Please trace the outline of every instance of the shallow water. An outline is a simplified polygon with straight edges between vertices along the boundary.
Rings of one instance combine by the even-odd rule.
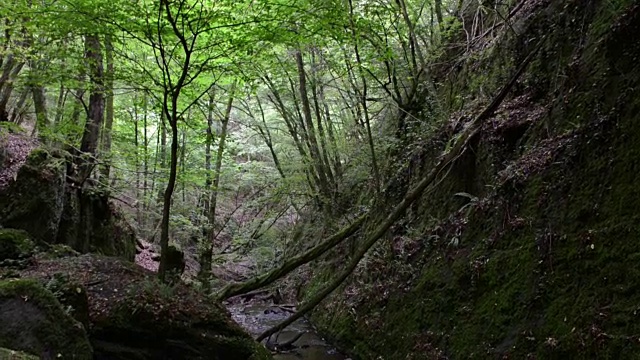
[[[299,319],[284,330],[278,335],[277,342],[283,343],[293,338],[299,334],[304,333],[294,344],[296,348],[286,353],[275,354],[273,359],[282,360],[349,360],[339,353],[319,335],[307,321],[303,319]],[[260,305],[233,305],[228,307],[234,319],[253,336],[257,336],[262,332],[286,319],[291,313],[276,306]]]

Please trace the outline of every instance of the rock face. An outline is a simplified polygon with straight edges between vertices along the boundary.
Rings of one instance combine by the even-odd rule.
[[[517,37],[506,32],[463,58],[446,63],[464,65],[448,74],[453,102],[461,98],[487,104],[499,88],[540,39],[545,39],[542,47],[508,98],[443,178],[407,212],[406,217],[360,266],[350,280],[314,313],[314,323],[360,359],[635,359],[640,354],[638,308],[640,301],[640,187],[640,96],[640,41],[640,4],[636,1],[522,1],[517,2],[523,9],[510,20],[519,31]],[[419,182],[418,174],[428,172],[450,137],[445,130],[428,136],[431,140],[418,145],[431,153],[415,155],[407,175],[390,186],[402,195],[408,184]],[[340,265],[328,265],[314,274],[309,291],[324,286]],[[481,111],[482,106],[465,110],[469,118]],[[386,208],[377,213],[384,219]],[[398,203],[398,197],[385,203]]]
[[[0,224],[4,227],[26,230],[36,242],[57,243],[66,244],[80,252],[98,252],[106,255],[119,256],[133,262],[135,255],[135,233],[122,214],[109,200],[108,194],[91,187],[80,189],[67,182],[67,165],[69,161],[64,154],[53,155],[44,149],[36,149],[28,156],[25,164],[19,169],[16,179],[9,184],[7,188],[0,192]]]
[[[37,241],[44,241],[51,242],[56,238],[64,204],[65,180],[65,165],[64,160],[52,157],[49,153],[43,150],[34,150],[28,157],[26,162],[19,170],[16,179],[0,197],[0,223],[5,227],[26,230]]]
[[[83,326],[68,315],[53,295],[34,280],[11,280],[7,281],[0,281],[0,325],[0,347],[23,351],[38,356],[42,359],[54,359],[58,358],[71,359],[92,359],[92,349]]]

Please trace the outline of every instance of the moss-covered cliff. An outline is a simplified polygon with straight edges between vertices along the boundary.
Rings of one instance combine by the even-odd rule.
[[[469,118],[483,107],[541,39],[542,49],[494,117],[484,124],[471,149],[456,161],[448,175],[408,211],[407,215],[361,264],[353,277],[312,316],[315,323],[356,358],[410,359],[467,358],[593,358],[606,359],[635,358],[640,351],[640,276],[638,265],[640,254],[640,189],[636,185],[640,179],[640,61],[640,5],[633,1],[523,1],[508,28],[452,63],[464,65],[440,71],[442,96],[452,111],[462,109],[453,120]],[[427,171],[458,126],[446,124],[422,146],[425,150],[412,161],[412,175]],[[333,264],[316,268],[314,280],[307,288],[308,294],[332,272]],[[395,191],[400,194],[420,176],[414,175],[396,183]]]

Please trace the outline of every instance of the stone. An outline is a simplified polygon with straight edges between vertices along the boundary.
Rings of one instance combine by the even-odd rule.
[[[51,292],[47,290],[35,280],[19,279],[0,281],[0,343],[0,347],[21,351],[38,356],[42,359],[54,359],[58,358],[71,359],[92,359],[93,351],[83,326],[66,313],[62,306]]]

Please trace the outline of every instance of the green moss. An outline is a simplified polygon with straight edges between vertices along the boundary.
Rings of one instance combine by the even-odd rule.
[[[46,290],[34,280],[10,280],[0,282],[0,317],[3,325],[0,329],[0,346],[23,351],[38,355],[54,357],[59,356],[70,359],[92,359],[92,350],[85,332],[82,326],[67,315],[60,304],[50,292]]]
[[[16,259],[25,258],[31,256],[35,248],[35,245],[26,231],[13,229],[0,229],[0,261],[7,259]]]
[[[0,133],[2,132],[6,132],[14,134],[22,134],[26,131],[20,126],[14,123],[5,121],[1,121],[3,122],[0,122]]]
[[[111,347],[116,346],[132,349],[147,354],[146,358],[156,358],[161,356],[174,357],[191,358],[249,359],[271,359],[270,354],[250,337],[239,325],[232,321],[224,308],[203,298],[198,294],[180,284],[170,286],[159,283],[155,278],[132,284],[128,289],[122,289],[126,296],[113,303],[101,317],[93,319],[92,338],[100,340],[95,353],[109,355],[113,349],[105,347],[105,343]],[[158,344],[166,344],[164,348],[158,348]]]
[[[0,360],[37,360],[40,358],[23,352],[2,348],[0,348]]]
[[[80,255],[80,253],[71,248],[69,245],[61,244],[52,244],[46,251],[38,255],[44,259],[54,259],[66,257],[72,257]]]

